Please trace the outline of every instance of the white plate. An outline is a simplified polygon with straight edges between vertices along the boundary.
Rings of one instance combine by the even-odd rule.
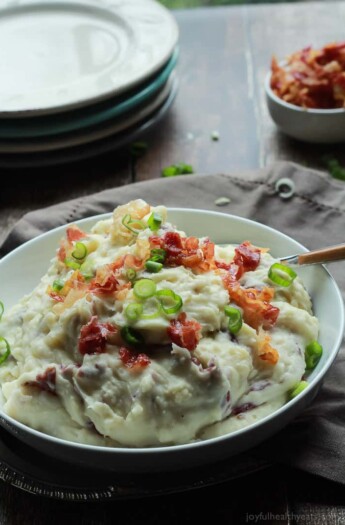
[[[17,0],[4,0],[0,7],[0,117],[20,117],[52,113],[89,104],[121,93],[149,77],[167,61],[177,43],[178,28],[174,18],[167,9],[153,0]]]
[[[99,125],[61,135],[35,139],[24,139],[6,140],[0,139],[0,153],[6,154],[21,153],[31,153],[58,150],[62,148],[68,148],[83,144],[86,144],[124,131],[142,121],[155,111],[158,107],[162,105],[167,98],[170,92],[177,89],[177,81],[173,72],[162,90],[144,105],[134,110],[121,118],[110,120]]]
[[[344,308],[340,291],[326,268],[322,266],[312,266],[298,269],[298,273],[302,278],[312,298],[315,314],[320,322],[320,342],[323,346],[324,352],[320,361],[308,379],[309,385],[301,394],[270,415],[247,427],[227,435],[198,442],[174,446],[132,449],[128,448],[109,448],[78,444],[49,436],[17,422],[2,412],[0,424],[23,441],[41,451],[54,457],[82,465],[121,472],[150,472],[183,469],[220,460],[250,448],[279,430],[304,409],[314,398],[321,384],[323,378],[336,356],[342,340],[344,329]],[[291,238],[278,231],[253,221],[221,213],[207,211],[176,208],[169,210],[169,220],[189,235],[208,236],[216,243],[239,242],[248,239],[259,245],[271,248],[272,255],[277,257],[307,251],[304,247]],[[0,261],[1,298],[7,310],[25,294],[32,290],[46,271],[60,239],[64,235],[65,227],[59,227],[26,243],[12,252]],[[87,218],[77,222],[83,229],[88,230],[100,219],[108,218],[110,213],[96,217]]]

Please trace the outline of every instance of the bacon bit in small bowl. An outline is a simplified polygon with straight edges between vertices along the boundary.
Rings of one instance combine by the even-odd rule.
[[[305,108],[324,109],[345,108],[345,42],[331,43],[320,49],[316,50],[309,46],[290,55],[283,66],[278,63],[274,56],[270,67],[272,72],[270,86],[275,94],[286,102]]]

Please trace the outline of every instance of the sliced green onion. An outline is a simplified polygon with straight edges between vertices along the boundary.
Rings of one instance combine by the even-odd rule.
[[[137,321],[141,316],[143,312],[143,308],[142,304],[138,303],[129,303],[124,312],[126,317],[129,321]]]
[[[144,306],[143,312],[141,316],[141,319],[153,319],[159,317],[161,313],[161,305],[157,298],[156,297],[152,297],[145,301]]]
[[[161,215],[156,212],[152,212],[152,213],[147,221],[147,223],[151,231],[156,231],[160,228],[163,221]]]
[[[4,311],[4,303],[3,305],[2,301],[0,301],[0,322],[3,315]]]
[[[270,268],[268,274],[269,279],[276,284],[283,287],[289,287],[297,276],[296,272],[290,267],[286,265],[279,263],[274,263]]]
[[[146,270],[152,273],[157,273],[162,269],[163,265],[162,263],[154,261],[155,260],[150,259],[146,261],[145,266]]]
[[[94,267],[92,262],[88,260],[85,261],[85,262],[81,264],[80,269],[81,272],[83,276],[86,280],[91,279],[94,277],[95,273]]]
[[[306,368],[307,370],[311,370],[315,368],[315,367],[318,363],[322,355],[323,351],[323,350],[322,346],[317,342],[319,341],[313,341],[306,346],[305,351],[305,356]]]
[[[134,346],[144,344],[144,339],[142,335],[136,330],[128,326],[124,326],[121,330],[121,336],[126,343]]]
[[[6,349],[4,353],[0,355],[0,365],[5,362],[11,353],[11,351],[10,346],[8,342],[5,338],[0,336],[0,344],[2,347],[1,343],[4,343]]]
[[[69,268],[76,270],[80,269],[81,265],[81,264],[72,259],[68,258],[67,257],[64,261],[64,264]]]
[[[242,319],[242,315],[240,311],[236,308],[229,306],[225,306],[224,310],[225,314],[229,317],[228,328],[229,332],[234,335],[235,335],[239,332],[241,328],[243,323]]]
[[[289,398],[292,399],[297,396],[308,386],[308,382],[306,381],[300,381],[289,393]]]
[[[182,308],[183,304],[182,298],[178,295],[171,289],[162,289],[157,292],[157,296],[159,300],[164,313],[168,315],[176,313]]]
[[[139,232],[147,228],[147,224],[145,222],[138,219],[132,219],[132,217],[128,214],[127,214],[122,218],[122,223],[128,230],[137,235]]]
[[[135,296],[140,299],[146,299],[155,295],[156,289],[156,283],[150,279],[149,279],[143,278],[145,279],[141,279],[134,284],[133,291]]]
[[[64,286],[64,282],[62,280],[58,279],[54,280],[52,287],[55,292],[58,292],[62,290]]]
[[[75,247],[72,253],[72,256],[79,261],[84,259],[87,255],[88,251],[86,246],[84,243],[80,242],[76,242]]]
[[[155,249],[151,250],[151,255],[150,260],[164,264],[167,254],[166,250],[162,249]]]
[[[182,163],[178,163],[180,164],[174,164],[170,166],[163,168],[161,173],[162,177],[171,177],[186,174],[193,174],[194,172],[193,167],[190,165]]]
[[[134,281],[136,279],[137,275],[137,274],[136,270],[132,268],[128,268],[126,271],[126,276],[129,281]]]

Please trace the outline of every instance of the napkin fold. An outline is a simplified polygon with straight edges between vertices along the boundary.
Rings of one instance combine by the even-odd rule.
[[[220,211],[256,220],[284,232],[311,249],[344,242],[345,208],[345,184],[322,173],[288,162],[279,162],[266,169],[244,173],[205,175],[193,175],[142,182],[108,190],[28,213],[17,223],[0,248],[1,257],[22,243],[52,228],[89,216],[112,211],[116,206],[137,198],[143,198],[151,204],[163,204],[167,206],[197,208]],[[344,343],[336,361],[328,372],[317,398],[303,413],[282,431],[249,452],[260,461],[264,458],[274,462],[280,462],[341,483],[345,483],[345,350]],[[332,264],[331,271],[345,297],[345,281],[344,262]],[[288,189],[292,188],[293,194],[289,199],[283,198],[287,183],[282,179],[288,179]],[[227,198],[230,202],[221,207],[217,203],[220,197]]]

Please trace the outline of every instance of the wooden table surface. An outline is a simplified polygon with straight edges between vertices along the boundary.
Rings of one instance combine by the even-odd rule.
[[[181,30],[179,71],[180,87],[175,104],[159,127],[145,138],[149,146],[147,153],[139,159],[131,157],[128,151],[114,152],[88,161],[50,168],[11,170],[1,169],[0,218],[0,243],[18,218],[27,211],[107,188],[158,177],[163,166],[182,161],[193,165],[199,174],[261,167],[277,159],[290,159],[312,167],[324,168],[324,154],[330,154],[345,163],[345,152],[343,146],[316,147],[291,140],[278,133],[268,114],[265,103],[263,83],[273,53],[280,57],[309,44],[316,46],[344,38],[345,2],[302,3],[198,9],[175,13]],[[337,525],[345,523],[345,489],[333,483],[284,467],[273,467],[267,470],[233,482],[182,494],[131,502],[77,504],[51,500],[25,493],[0,482],[0,525],[30,525],[76,523],[90,525],[144,523],[182,523],[204,518],[213,522],[241,524],[246,523]],[[215,129],[220,133],[220,141],[211,141],[211,135]]]

